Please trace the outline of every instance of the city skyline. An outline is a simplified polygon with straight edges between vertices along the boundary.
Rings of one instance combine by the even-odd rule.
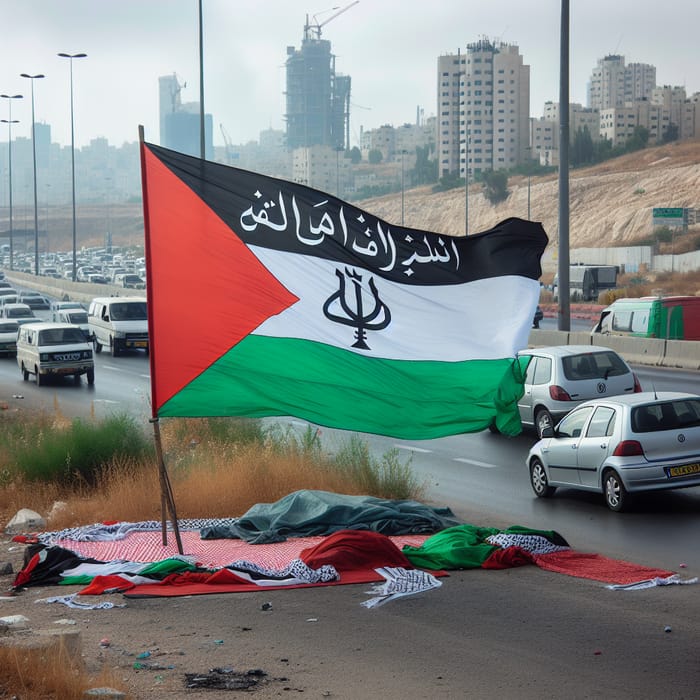
[[[338,73],[352,77],[350,143],[359,143],[360,130],[415,121],[418,107],[427,119],[437,112],[437,59],[483,37],[517,45],[525,63],[530,66],[530,116],[541,116],[545,101],[558,102],[561,4],[555,0],[502,1],[497,8],[489,4],[456,7],[450,0],[437,0],[428,12],[414,0],[383,0],[314,7],[305,2],[276,0],[261,3],[250,0],[203,0],[205,111],[213,116],[215,146],[224,145],[220,124],[237,145],[256,139],[264,128],[284,129],[286,46],[300,47],[307,16],[310,24],[321,24],[322,38],[330,40]],[[19,73],[46,75],[35,83],[36,120],[51,125],[52,141],[68,146],[70,139],[69,66],[58,52],[89,54],[73,63],[76,147],[86,146],[93,138],[104,137],[115,146],[138,140],[138,125],[143,123],[147,140],[159,143],[158,77],[175,73],[183,85],[182,102],[199,101],[198,0],[103,1],[85,0],[0,0],[5,29],[0,67],[0,93],[25,95],[12,106],[13,138],[31,137],[30,84]],[[585,105],[587,83],[598,60],[609,54],[623,54],[627,63],[649,63],[657,67],[657,85],[684,85],[688,96],[700,90],[700,50],[693,36],[700,8],[673,0],[663,5],[663,17],[653,15],[660,10],[649,1],[608,4],[600,0],[570,5],[570,100]],[[7,101],[3,99],[0,118],[7,118]],[[0,130],[0,141],[8,137]]]

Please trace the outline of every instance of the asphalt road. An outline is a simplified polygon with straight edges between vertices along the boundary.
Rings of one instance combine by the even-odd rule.
[[[536,699],[548,698],[694,699],[700,680],[700,587],[696,585],[658,587],[639,591],[611,591],[598,582],[544,571],[531,566],[500,571],[452,571],[437,590],[393,601],[373,611],[362,608],[369,586],[344,586],[305,590],[131,601],[120,611],[70,611],[82,626],[85,649],[98,648],[101,636],[116,634],[107,615],[122,629],[122,647],[136,650],[149,643],[164,649],[192,648],[191,657],[176,658],[178,668],[197,671],[194,648],[209,665],[264,669],[270,675],[287,679],[255,693],[260,698],[284,697],[283,687],[308,697],[411,699],[415,698]],[[630,513],[612,514],[597,496],[562,490],[552,500],[536,500],[529,486],[523,459],[534,437],[526,435],[510,438],[484,433],[411,443],[365,435],[376,456],[395,447],[427,481],[429,500],[451,507],[464,521],[497,527],[518,524],[560,531],[575,549],[676,571],[687,577],[700,575],[700,494],[698,489],[668,493],[645,501]],[[124,410],[148,416],[148,360],[141,352],[115,359],[98,355],[95,388],[65,380],[42,388],[23,382],[13,359],[0,359],[0,399],[11,405],[41,405],[52,411],[55,397],[66,415],[87,415],[93,405],[97,411]],[[174,671],[162,674],[162,681],[142,681],[147,690],[135,697],[191,698]],[[697,374],[642,368],[642,382],[653,381],[660,390],[668,382],[698,391]],[[324,430],[324,440],[342,440],[343,432]],[[231,691],[210,691],[206,697],[227,699]],[[55,609],[46,623],[66,614]],[[262,614],[261,603],[272,602],[272,609]]]

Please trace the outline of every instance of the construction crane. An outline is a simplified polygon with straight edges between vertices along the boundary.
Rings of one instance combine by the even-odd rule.
[[[306,23],[304,27],[304,38],[305,40],[309,39],[312,31],[316,33],[316,39],[320,41],[321,35],[321,28],[337,17],[345,12],[355,5],[359,3],[359,0],[354,1],[341,9],[323,22],[319,23],[317,19],[317,15],[313,15],[313,24],[309,24],[309,17],[307,13],[306,18]]]
[[[233,161],[233,154],[231,141],[230,137],[223,124],[224,123],[220,123],[220,128],[222,136],[224,141],[227,164],[231,165]]]

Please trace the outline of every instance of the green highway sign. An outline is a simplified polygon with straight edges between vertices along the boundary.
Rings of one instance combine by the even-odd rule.
[[[686,227],[688,222],[687,209],[680,207],[660,207],[658,208],[653,208],[653,218],[652,225],[655,227]]]
[[[653,208],[653,218],[678,218],[682,219],[684,215],[684,208]]]

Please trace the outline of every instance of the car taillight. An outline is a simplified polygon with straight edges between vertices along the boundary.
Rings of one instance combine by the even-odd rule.
[[[569,394],[561,387],[557,385],[551,385],[549,388],[549,393],[551,398],[556,401],[570,401],[572,400]]]
[[[644,454],[641,443],[635,440],[625,440],[618,444],[613,452],[613,456],[621,457],[638,456],[643,456]]]
[[[633,373],[634,383],[634,393],[638,393],[642,392],[642,388],[639,380],[636,374],[637,373]]]

